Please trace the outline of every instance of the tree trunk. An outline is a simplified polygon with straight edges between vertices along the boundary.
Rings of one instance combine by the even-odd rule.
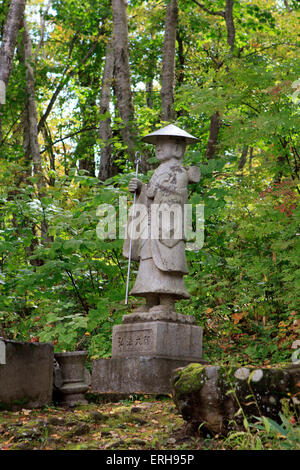
[[[178,54],[178,62],[179,68],[177,81],[179,85],[183,84],[184,80],[184,72],[185,60],[183,44],[183,40],[181,35],[179,31],[177,29]]]
[[[5,103],[6,91],[12,68],[14,53],[17,41],[18,33],[21,26],[23,14],[24,14],[26,0],[11,0],[3,32],[0,53],[0,143],[2,140],[1,109],[1,105]]]
[[[76,157],[79,161],[79,169],[86,171],[88,175],[94,177],[95,175],[95,149],[96,137],[95,130],[91,129],[79,134],[79,138],[77,144],[75,153]],[[87,127],[94,124],[94,111],[96,107],[96,95],[97,94],[93,93],[88,96],[83,106],[81,106],[82,112],[84,116],[83,124],[83,128]],[[91,78],[91,82],[93,81]]]
[[[161,82],[161,91],[162,113],[162,120],[170,122],[175,119],[175,115],[173,107],[174,101],[175,73],[175,62],[176,40],[176,33],[178,18],[178,4],[177,0],[171,0],[166,9],[165,32],[162,63]]]
[[[216,150],[217,147],[219,130],[221,126],[221,122],[219,113],[217,112],[211,116],[210,121],[209,139],[208,140],[206,152],[206,156],[209,160],[215,158]],[[227,31],[227,42],[230,47],[231,53],[233,53],[235,44],[235,28],[233,14],[233,10],[234,0],[226,0],[225,11],[223,12],[216,13],[225,18]]]
[[[240,159],[238,165],[238,170],[243,170],[244,167],[246,163],[247,159],[248,151],[249,147],[246,145],[244,145],[242,151]]]
[[[153,107],[153,96],[152,98],[153,90],[153,80],[152,78],[147,81],[146,84],[146,101],[147,107],[152,109]]]
[[[80,140],[77,146],[76,153],[81,150],[85,150],[86,154],[88,149],[89,150],[89,154],[79,160],[79,170],[84,170],[86,171],[88,176],[90,176],[94,177],[95,175],[95,168],[94,153],[93,148],[94,150],[94,145],[91,145],[91,141],[89,138],[89,148],[87,149],[86,145],[86,141],[89,135],[85,135],[80,137]]]
[[[231,52],[235,51],[234,50],[235,40],[235,27],[233,17],[233,10],[234,0],[226,0],[225,13],[225,17],[227,32],[227,42],[230,47]]]
[[[55,173],[55,155],[53,149],[53,141],[49,127],[46,121],[42,129],[43,138],[47,149],[47,153],[49,158],[49,169],[54,171]],[[54,186],[55,184],[55,177],[52,171],[48,179],[48,182],[50,186]]]
[[[289,13],[293,12],[292,11],[291,7],[289,5],[288,0],[283,0],[284,2],[284,4]]]
[[[216,150],[218,141],[218,136],[219,130],[221,126],[221,122],[219,113],[218,111],[212,115],[210,120],[209,137],[206,150],[206,157],[207,159],[211,159],[215,158],[216,154]]]
[[[31,64],[33,56],[31,39],[28,30],[26,21],[24,19],[23,26],[23,39],[24,61],[26,69],[26,82],[27,100],[25,106],[24,133],[24,138],[23,144],[26,160],[31,160],[33,169],[33,173],[37,178],[37,185],[39,198],[40,200],[44,197],[45,185],[45,181],[42,172],[42,164],[38,139],[38,119],[35,95],[35,84],[34,73]],[[41,222],[41,237],[44,243],[48,243],[51,239],[48,235],[48,227],[45,216]],[[25,135],[26,131],[29,135]]]
[[[31,65],[32,55],[32,45],[28,30],[26,21],[24,19],[23,26],[24,27],[23,34],[24,56],[24,61],[26,69],[26,86],[27,98],[25,108],[25,114],[27,122],[26,129],[28,132],[28,136],[24,135],[24,147],[26,159],[30,157],[33,165],[33,173],[39,177],[39,187],[44,186],[41,180],[42,174],[42,168],[39,144],[38,141],[38,119],[36,102],[35,97],[35,84],[34,73]]]
[[[249,171],[253,170],[252,169],[253,152],[253,147],[250,147],[249,158]]]
[[[11,0],[10,6],[4,27],[0,52],[0,80],[4,83],[5,87],[4,92],[5,92],[9,79],[12,68],[13,59],[14,55],[14,51],[16,46],[19,29],[20,29],[24,12],[26,0]],[[5,94],[4,94],[3,98],[5,98]]]
[[[127,14],[127,6],[125,0],[112,0],[113,24],[113,45],[115,60],[114,75],[115,73],[115,89],[119,114],[123,122],[121,132],[122,138],[127,147],[129,155],[132,161],[134,161],[134,150],[136,133],[134,129],[134,110],[132,97],[129,58],[128,33]]]
[[[100,152],[100,164],[99,173],[98,177],[103,182],[111,176],[112,156],[112,150],[113,150],[111,141],[112,137],[111,122],[110,116],[105,119],[106,120],[100,121],[99,130],[99,135],[102,141],[103,145]],[[111,90],[114,68],[114,52],[111,41],[106,46],[106,53],[105,64],[103,72],[100,102],[100,113],[103,115],[109,112],[109,108],[111,97]]]

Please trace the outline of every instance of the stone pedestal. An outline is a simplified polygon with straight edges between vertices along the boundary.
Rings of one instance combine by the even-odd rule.
[[[113,328],[112,345],[112,358],[126,357],[147,356],[158,358],[169,358],[183,360],[187,360],[191,362],[196,361],[202,358],[202,330],[199,326],[161,321],[151,321],[153,322],[135,323],[118,325]]]
[[[62,405],[72,406],[78,404],[86,404],[88,403],[84,395],[88,389],[89,383],[89,373],[85,368],[85,362],[88,355],[88,351],[75,351],[71,352],[59,353],[55,354],[55,358],[59,366],[58,370],[55,370],[55,378],[54,383],[55,399]]]
[[[205,363],[202,359],[202,328],[195,325],[194,317],[176,314],[161,316],[163,320],[149,321],[153,318],[145,313],[128,315],[123,317],[123,324],[114,326],[112,338],[112,358],[93,361],[92,382],[91,386],[92,392],[101,393],[125,393],[166,394],[171,392],[171,376],[174,369],[185,366],[192,362]]]

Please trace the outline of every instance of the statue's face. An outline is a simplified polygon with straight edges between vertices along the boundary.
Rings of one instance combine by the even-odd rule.
[[[173,138],[161,137],[163,138],[158,139],[156,146],[156,158],[160,161],[166,161],[172,158],[182,159],[186,148],[186,143],[182,140],[177,139]]]

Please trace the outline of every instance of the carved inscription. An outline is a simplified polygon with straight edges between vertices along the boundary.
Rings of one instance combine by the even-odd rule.
[[[117,343],[117,348],[119,352],[132,352],[130,351],[147,352],[153,350],[153,333],[152,329],[144,330],[139,330],[119,332],[116,337]]]

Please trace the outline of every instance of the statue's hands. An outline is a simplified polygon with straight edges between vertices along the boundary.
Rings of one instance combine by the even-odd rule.
[[[141,189],[142,185],[141,180],[140,182],[137,178],[133,178],[130,182],[128,188],[131,193],[133,193],[137,192]]]

